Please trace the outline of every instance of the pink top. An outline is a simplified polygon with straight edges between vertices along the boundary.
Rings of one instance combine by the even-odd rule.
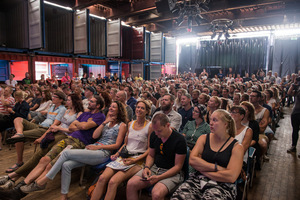
[[[63,76],[61,81],[63,82],[61,83],[65,83],[70,84],[71,81],[70,76],[66,77],[67,76]]]

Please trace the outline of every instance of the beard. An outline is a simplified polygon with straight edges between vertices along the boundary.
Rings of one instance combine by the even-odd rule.
[[[164,111],[169,111],[171,108],[171,104],[167,104],[169,105],[161,106],[161,110]]]

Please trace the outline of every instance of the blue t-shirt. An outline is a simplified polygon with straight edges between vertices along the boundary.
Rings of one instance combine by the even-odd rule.
[[[68,135],[78,139],[86,145],[93,143],[94,141],[92,137],[94,131],[97,127],[96,125],[95,127],[87,130],[78,130],[73,132]],[[77,121],[82,122],[86,122],[90,119],[95,122],[98,126],[102,124],[105,119],[105,115],[101,112],[96,113],[92,114],[91,112],[83,112],[77,119]]]
[[[66,110],[65,106],[61,105],[55,109],[54,110],[55,106],[56,105],[52,105],[48,111],[47,116],[47,118],[41,123],[39,124],[44,127],[49,127],[53,124],[55,120],[61,121],[62,116],[63,117]]]

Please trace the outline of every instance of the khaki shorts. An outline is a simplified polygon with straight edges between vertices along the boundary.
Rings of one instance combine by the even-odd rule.
[[[83,149],[85,148],[85,144],[80,141],[79,139],[68,136],[67,138],[60,141],[55,145],[53,147],[46,155],[46,156],[50,157],[51,161],[51,165],[53,166],[59,157],[60,153],[69,145],[72,145],[72,149]]]
[[[181,172],[171,177],[158,181],[158,183],[160,183],[164,184],[167,188],[169,192],[170,193],[174,192],[179,185],[184,181],[184,175],[182,171]],[[152,175],[159,175],[164,173],[169,169],[159,168],[155,165],[153,165],[150,169]],[[138,172],[137,172],[136,176],[138,176],[142,177],[143,169],[142,169]]]
[[[48,129],[48,127],[44,127],[37,124],[32,123],[25,119],[23,119],[23,132],[24,136],[28,138],[35,139],[40,138]]]

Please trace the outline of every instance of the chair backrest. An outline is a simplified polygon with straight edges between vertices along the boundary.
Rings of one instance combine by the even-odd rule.
[[[184,175],[184,180],[187,180],[189,177],[189,162],[190,150],[188,146],[187,148],[187,152],[185,160],[183,166],[182,171],[183,169]]]

